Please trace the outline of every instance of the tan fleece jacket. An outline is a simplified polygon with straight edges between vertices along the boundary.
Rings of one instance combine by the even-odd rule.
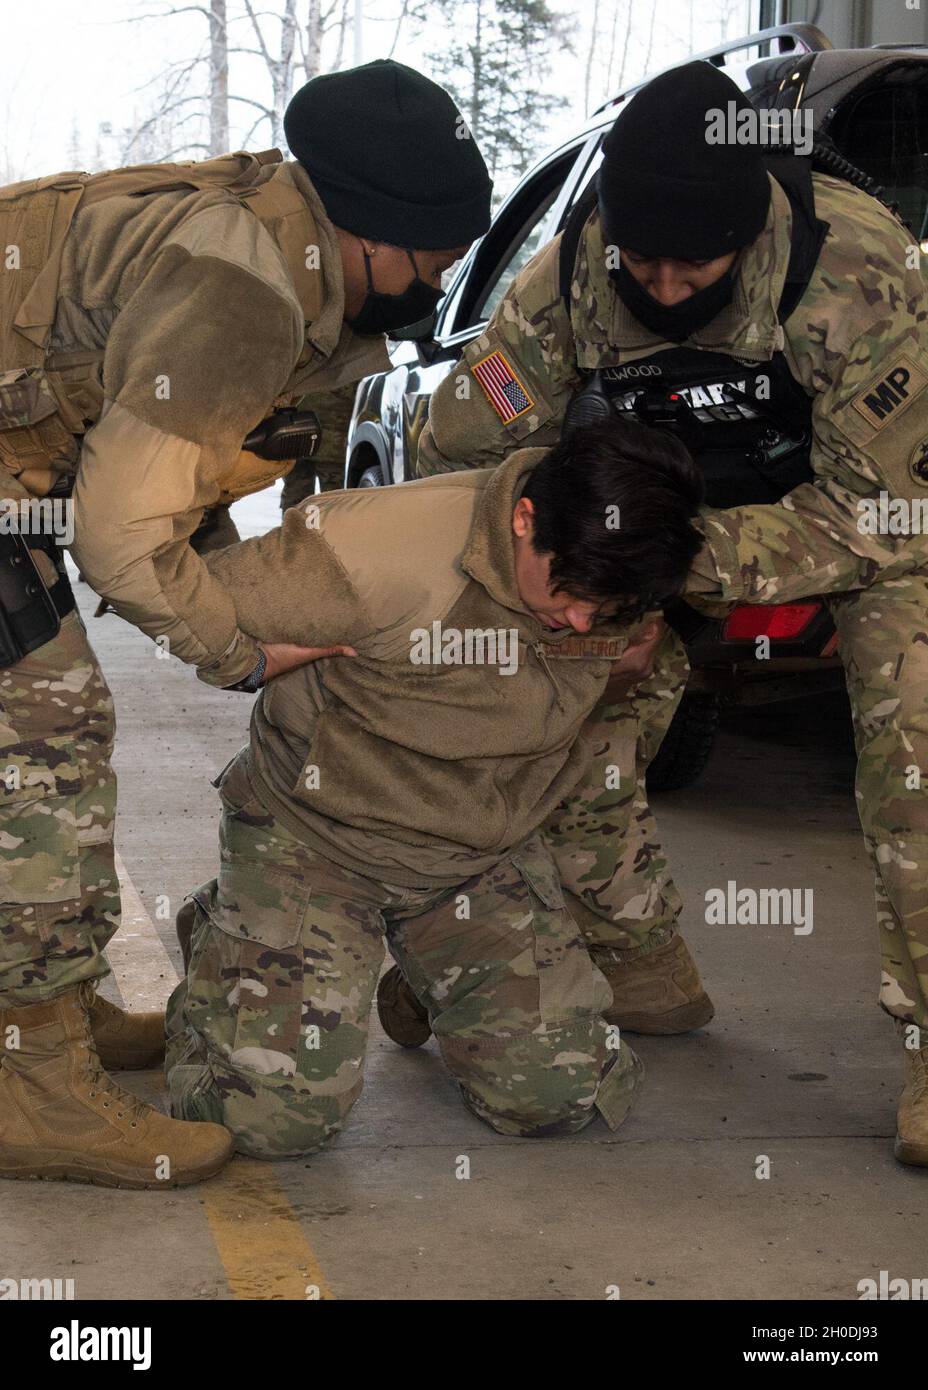
[[[336,235],[302,166],[287,162],[274,167],[271,177],[293,183],[311,213],[306,245],[295,246],[285,227],[268,230],[238,197],[219,189],[111,197],[78,211],[65,243],[52,350],[65,353],[105,349],[102,371],[103,408],[98,421],[84,436],[75,489],[74,559],[97,592],[152,638],[166,640],[172,655],[196,665],[201,679],[218,686],[231,685],[252,671],[257,655],[254,637],[268,637],[259,623],[247,637],[236,624],[234,603],[187,543],[205,508],[217,502],[222,477],[239,454],[244,436],[279,403],[296,403],[309,388],[332,389],[389,366],[383,338],[361,339],[343,325],[344,289]],[[315,296],[306,292],[306,261],[321,283]]]
[[[208,568],[234,599],[239,625],[247,632],[261,626],[271,640],[353,644],[359,656],[324,660],[271,681],[255,703],[247,767],[255,790],[292,833],[346,867],[402,885],[452,884],[484,870],[528,836],[577,784],[591,755],[581,728],[601,696],[614,660],[626,647],[630,629],[602,624],[588,637],[547,629],[526,611],[516,588],[511,515],[528,472],[548,451],[519,450],[499,468],[443,476],[388,488],[328,493],[289,511],[278,530],[209,556]],[[481,654],[496,660],[452,661],[456,639],[464,656]]]

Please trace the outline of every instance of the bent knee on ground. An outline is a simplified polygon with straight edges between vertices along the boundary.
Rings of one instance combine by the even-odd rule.
[[[172,1113],[176,1118],[221,1123],[234,1135],[236,1152],[260,1159],[284,1159],[301,1157],[318,1151],[337,1135],[361,1090],[360,1077],[347,1089],[328,1090],[324,1085],[315,1086],[300,1077],[265,1076],[229,1067],[216,1057],[206,1061],[179,1063],[167,1071]]]
[[[588,1027],[573,1037],[568,1029],[497,1040],[459,1037],[440,1039],[444,1059],[461,1088],[465,1105],[500,1134],[539,1138],[580,1131],[597,1116],[596,1100],[604,1075],[615,1059],[604,1053],[601,1043],[592,1039]]]

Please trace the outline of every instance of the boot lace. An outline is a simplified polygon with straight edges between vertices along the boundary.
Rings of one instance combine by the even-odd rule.
[[[104,1069],[93,1040],[89,1017],[89,1007],[93,999],[92,989],[85,992],[82,987],[82,997],[84,1026],[79,1045],[87,1052],[85,1061],[90,1087],[89,1094],[91,1098],[102,1096],[102,1109],[113,1112],[117,1119],[128,1118],[132,1127],[138,1127],[149,1107],[140,1098],[124,1090]]]
[[[919,1100],[928,1093],[928,1048],[923,1048],[913,1054],[913,1065],[912,1092],[914,1100]]]

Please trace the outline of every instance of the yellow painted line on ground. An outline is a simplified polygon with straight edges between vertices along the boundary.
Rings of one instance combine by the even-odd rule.
[[[270,1164],[237,1156],[221,1174],[194,1189],[202,1200],[210,1230],[232,1294],[236,1299],[301,1300],[334,1298],[301,1225]],[[134,1010],[161,1008],[180,977],[120,856],[115,858],[122,898],[122,927],[106,950],[126,1006]]]
[[[203,1187],[206,1214],[234,1297],[252,1300],[300,1300],[333,1298],[314,1253],[287,1198],[274,1177],[268,1183],[269,1165],[260,1161],[239,1157],[217,1177]]]

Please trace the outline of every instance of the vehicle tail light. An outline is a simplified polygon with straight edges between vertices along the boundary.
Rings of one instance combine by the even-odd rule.
[[[821,611],[822,607],[820,601],[802,603],[775,605],[738,605],[724,622],[723,639],[731,641],[752,640],[765,635],[772,640],[788,640],[797,638]]]

